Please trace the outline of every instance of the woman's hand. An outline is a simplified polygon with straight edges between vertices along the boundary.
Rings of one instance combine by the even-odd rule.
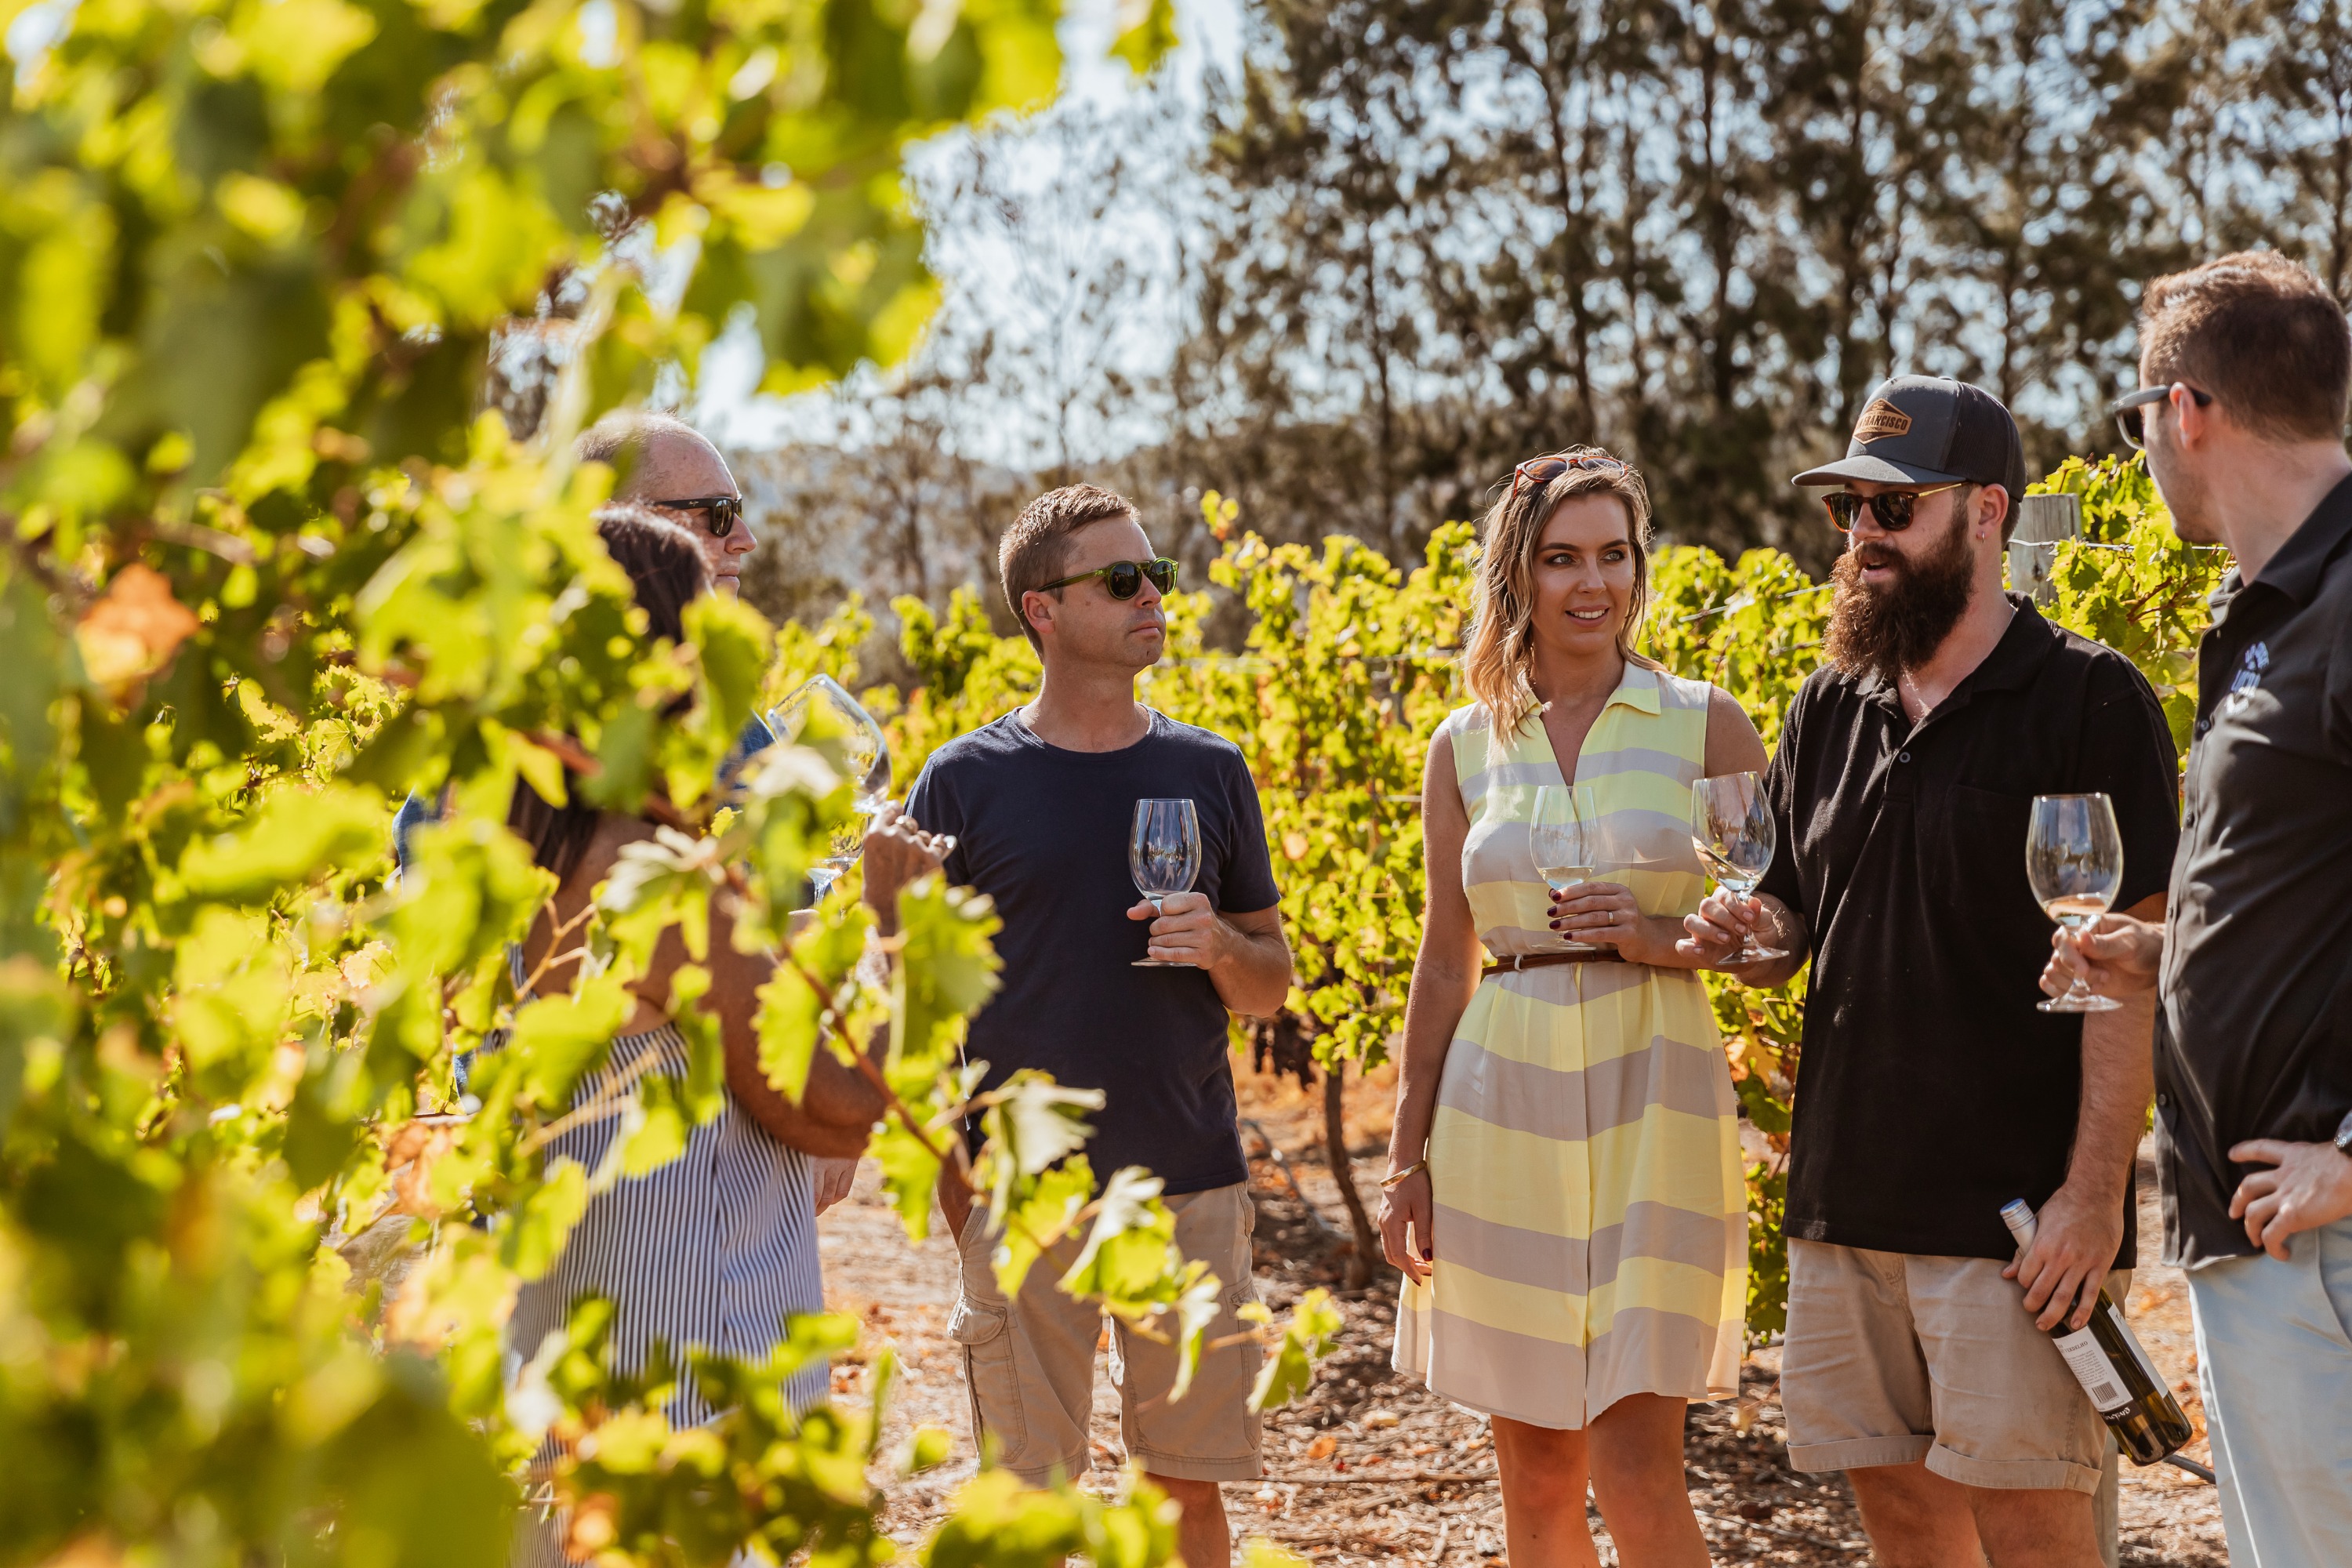
[[[1631,889],[1620,884],[1588,880],[1551,898],[1549,926],[1552,931],[1574,941],[1615,949],[1626,963],[1674,965],[1675,948],[1683,934],[1678,925],[1643,915]]]
[[[1425,1166],[1381,1193],[1379,1223],[1384,1255],[1390,1264],[1402,1269],[1410,1281],[1417,1285],[1426,1281],[1433,1258],[1432,1237],[1433,1197],[1429,1173]]]

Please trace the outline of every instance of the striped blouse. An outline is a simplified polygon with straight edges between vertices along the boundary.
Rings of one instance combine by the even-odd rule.
[[[592,1196],[551,1269],[521,1288],[506,1337],[511,1369],[518,1370],[564,1321],[572,1302],[590,1294],[608,1297],[616,1308],[613,1343],[615,1369],[638,1371],[654,1342],[666,1341],[679,1356],[690,1345],[747,1360],[764,1356],[782,1340],[785,1316],[824,1310],[809,1160],[760,1126],[730,1093],[719,1116],[691,1131],[684,1152],[671,1163]],[[687,1069],[687,1045],[673,1026],[615,1039],[606,1066],[583,1076],[573,1103],[588,1102],[646,1051],[656,1055],[648,1071],[683,1077]],[[549,1163],[569,1159],[594,1173],[621,1126],[613,1115],[572,1127],[551,1142]],[[664,1409],[674,1426],[705,1422],[713,1414],[687,1375]],[[795,1407],[812,1405],[828,1393],[828,1369],[818,1364],[795,1374],[785,1390]]]

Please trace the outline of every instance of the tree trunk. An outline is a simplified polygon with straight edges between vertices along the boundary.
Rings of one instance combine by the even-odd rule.
[[[1354,1237],[1354,1249],[1346,1275],[1347,1289],[1362,1289],[1371,1281],[1375,1260],[1381,1257],[1380,1240],[1353,1180],[1343,1125],[1343,1105],[1345,1062],[1342,1058],[1326,1069],[1324,1079],[1324,1114],[1326,1152],[1332,1175],[1349,1216]]]

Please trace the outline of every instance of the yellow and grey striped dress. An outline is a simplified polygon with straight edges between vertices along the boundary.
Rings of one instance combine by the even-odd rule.
[[[1549,966],[1486,977],[1463,1014],[1445,1061],[1426,1152],[1433,1183],[1434,1264],[1428,1284],[1402,1290],[1394,1364],[1462,1405],[1548,1427],[1578,1428],[1628,1394],[1711,1399],[1737,1393],[1746,1289],[1747,1222],[1735,1100],[1708,998],[1696,972],[1608,963]],[[1598,878],[1632,888],[1644,914],[1678,917],[1696,910],[1706,884],[1689,837],[1691,784],[1703,774],[1708,686],[1630,665],[1576,758],[1575,781],[1592,784],[1604,819]],[[1469,824],[1461,875],[1483,944],[1496,957],[1552,950],[1546,885],[1534,867],[1527,831],[1536,788],[1564,780],[1540,720],[1502,735],[1476,705],[1445,720]]]

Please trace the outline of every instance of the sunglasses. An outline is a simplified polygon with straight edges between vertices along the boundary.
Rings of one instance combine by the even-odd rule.
[[[1511,498],[1516,500],[1524,483],[1540,488],[1570,469],[1605,473],[1622,473],[1627,471],[1627,465],[1614,458],[1600,455],[1561,455],[1556,454],[1531,458],[1517,466],[1514,470]]]
[[[1115,600],[1124,601],[1136,597],[1146,579],[1163,595],[1173,589],[1179,563],[1166,557],[1141,563],[1122,561],[1041,585],[1039,592],[1055,589],[1100,577],[1108,595]]]
[[[701,512],[703,525],[712,537],[721,539],[729,537],[743,516],[744,503],[741,496],[714,496],[700,498],[658,500],[649,504],[660,510]]]
[[[1916,501],[1922,498],[1961,488],[1965,480],[1916,491],[1888,491],[1868,499],[1850,491],[1835,491],[1825,494],[1822,499],[1834,526],[1842,532],[1851,532],[1864,508],[1868,506],[1881,529],[1888,532],[1902,532],[1915,521]]]
[[[2109,407],[2124,440],[2134,450],[2145,449],[2145,416],[2148,407],[2168,402],[2175,385],[2186,390],[2199,407],[2210,406],[2213,401],[2211,394],[2175,382],[2161,387],[2143,389],[2118,400]]]

